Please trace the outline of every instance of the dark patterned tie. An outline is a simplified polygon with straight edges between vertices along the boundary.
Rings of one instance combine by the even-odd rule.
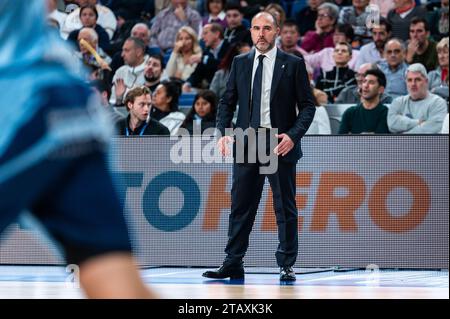
[[[262,85],[263,63],[264,55],[260,55],[258,58],[259,60],[257,68],[255,74],[253,82],[252,98],[251,107],[251,112],[250,127],[257,129],[260,124],[260,117],[261,99]]]

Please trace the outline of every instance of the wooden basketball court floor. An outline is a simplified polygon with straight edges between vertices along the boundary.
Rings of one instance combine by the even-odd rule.
[[[449,283],[448,270],[437,271],[427,270],[383,270],[372,272],[361,270],[343,271],[323,270],[316,272],[305,272],[297,268],[297,282],[281,285],[275,268],[263,273],[257,269],[246,268],[246,274],[245,281],[221,280],[210,280],[200,276],[205,269],[195,268],[150,268],[141,270],[142,279],[163,299],[348,299],[449,299]],[[84,298],[83,292],[67,273],[65,267],[55,266],[24,266],[2,265],[0,269],[0,299],[21,298],[60,299]]]

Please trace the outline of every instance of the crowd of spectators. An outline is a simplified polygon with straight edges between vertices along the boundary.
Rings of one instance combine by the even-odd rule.
[[[328,113],[336,104],[349,106],[342,114],[338,134],[389,134],[418,133],[423,134],[448,133],[449,0],[334,0],[282,0],[278,1],[226,0],[48,0],[48,26],[73,48],[73,66],[98,94],[102,104],[115,122],[120,135],[174,135],[184,133],[193,134],[214,127],[217,106],[225,90],[227,78],[234,57],[253,49],[250,31],[252,17],[262,10],[274,15],[281,27],[276,43],[280,50],[304,58],[317,104],[317,112],[308,134],[332,134]],[[189,105],[181,105],[184,98],[191,96]]]

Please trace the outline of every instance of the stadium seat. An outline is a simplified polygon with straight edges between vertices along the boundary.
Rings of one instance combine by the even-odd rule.
[[[192,107],[196,93],[182,93],[179,99],[179,108],[182,109],[189,109]]]

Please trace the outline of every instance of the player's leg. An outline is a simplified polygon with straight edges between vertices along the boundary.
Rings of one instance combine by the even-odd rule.
[[[80,264],[80,282],[88,297],[93,298],[155,298],[155,295],[146,287],[142,283],[142,281],[133,258],[130,253],[121,253],[119,252],[100,255],[88,259]]]
[[[142,281],[132,256],[127,227],[124,218],[122,208],[115,190],[112,179],[108,170],[104,154],[100,152],[94,152],[74,160],[62,170],[57,180],[47,188],[40,200],[34,204],[32,209],[56,240],[61,243],[65,251],[67,263],[80,265],[80,282],[88,297],[95,298],[147,298],[153,296]],[[48,162],[50,167],[55,162]]]

